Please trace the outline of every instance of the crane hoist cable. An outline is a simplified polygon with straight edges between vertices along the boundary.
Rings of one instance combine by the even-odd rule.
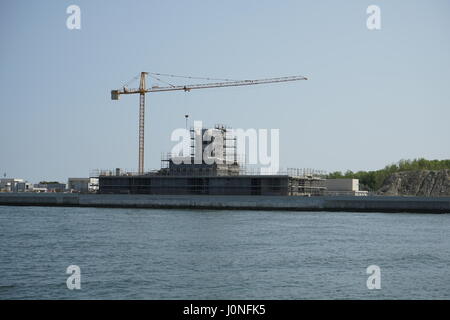
[[[140,73],[138,74],[122,85],[122,87],[127,87],[132,83],[138,79],[139,79],[141,74]]]
[[[244,81],[242,80],[231,79],[223,78],[217,78],[205,77],[189,76],[177,75],[161,73],[148,72],[148,74],[153,75],[170,77],[179,78],[192,79],[201,80],[220,81]]]
[[[160,82],[168,85],[172,87],[174,87],[176,86],[172,84],[159,78],[154,76],[151,74],[149,74],[150,77]]]

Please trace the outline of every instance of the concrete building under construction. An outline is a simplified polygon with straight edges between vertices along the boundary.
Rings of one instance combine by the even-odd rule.
[[[298,170],[291,170],[287,172],[267,175],[250,173],[237,159],[236,137],[229,135],[229,128],[222,125],[217,125],[212,129],[201,129],[201,137],[198,141],[198,135],[195,129],[191,129],[191,150],[190,155],[184,157],[171,154],[162,157],[161,169],[143,174],[126,172],[122,172],[118,169],[110,171],[102,171],[98,173],[99,183],[99,193],[108,194],[149,194],[172,195],[265,195],[282,196],[295,195],[308,196],[323,195],[325,190],[325,180],[312,171]],[[205,152],[211,143],[216,145],[209,154],[209,157],[204,157]],[[210,139],[202,139],[206,135],[210,135]]]

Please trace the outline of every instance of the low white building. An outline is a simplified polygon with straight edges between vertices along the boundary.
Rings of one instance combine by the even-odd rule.
[[[33,191],[33,185],[23,179],[9,178],[4,178],[0,179],[0,192],[26,192]]]
[[[68,188],[71,192],[86,193],[90,192],[94,192],[98,190],[98,178],[69,178],[67,184]]]
[[[15,192],[29,192],[34,191],[33,184],[29,182],[25,181],[23,182],[18,182],[16,185]]]
[[[41,192],[45,192],[42,190],[46,189],[48,193],[49,192],[65,192],[66,190],[66,184],[61,183],[54,181],[56,182],[45,182],[45,181],[38,184],[34,184],[34,190]]]
[[[343,195],[358,196],[368,196],[368,191],[359,191],[359,179],[351,179],[342,178],[338,179],[328,179],[324,182],[327,189],[324,195],[337,196]]]

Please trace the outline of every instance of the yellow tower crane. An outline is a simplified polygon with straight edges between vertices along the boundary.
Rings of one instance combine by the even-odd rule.
[[[111,91],[111,100],[119,100],[120,95],[127,94],[140,94],[139,115],[139,150],[138,171],[139,175],[144,173],[144,130],[145,108],[145,94],[153,92],[178,91],[183,91],[188,92],[192,90],[199,89],[242,86],[284,82],[307,80],[307,78],[303,76],[293,76],[273,78],[252,80],[245,80],[235,81],[227,79],[217,79],[170,75],[157,73],[150,73],[151,75],[180,77],[194,79],[219,80],[226,80],[221,82],[187,85],[170,85],[165,87],[155,86],[147,88],[146,79],[149,72],[140,72],[140,83],[139,88],[133,89],[129,89],[125,86],[121,89]]]

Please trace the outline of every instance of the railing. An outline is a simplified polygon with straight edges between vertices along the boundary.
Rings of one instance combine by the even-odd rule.
[[[125,169],[119,169],[121,170],[113,169],[93,169],[92,171],[91,169],[89,176],[92,178],[96,178],[102,176],[136,176],[143,175],[138,172]],[[144,170],[144,175],[156,175],[160,173],[160,170],[150,169],[152,170]]]
[[[209,168],[181,168],[171,171],[167,168],[148,170],[144,170],[144,174],[140,174],[135,171],[124,169],[99,169],[91,170],[90,177],[109,176],[190,176],[199,176],[203,177],[222,176],[268,176],[279,175],[303,178],[325,179],[326,175],[326,171],[307,168],[288,168],[276,170],[270,170],[262,168],[252,167],[240,167],[236,170],[231,169],[217,169],[213,167]]]

